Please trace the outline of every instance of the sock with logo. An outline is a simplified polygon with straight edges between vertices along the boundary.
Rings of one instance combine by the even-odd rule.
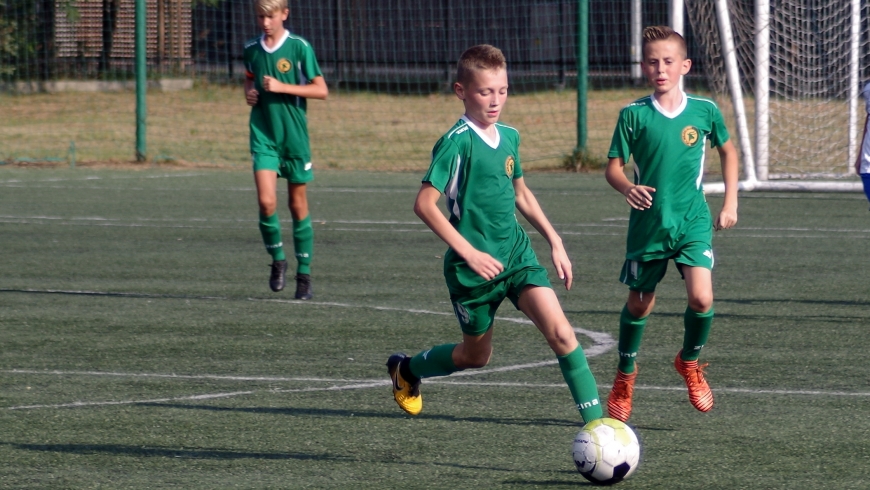
[[[293,236],[296,259],[297,259],[297,274],[310,274],[310,268],[313,252],[313,244],[314,234],[310,215],[302,219],[293,221]]]
[[[461,370],[457,368],[452,358],[453,351],[457,344],[444,344],[419,353],[412,357],[409,363],[410,372],[417,378],[423,378],[445,376]]]
[[[599,398],[597,386],[582,348],[578,345],[577,349],[566,355],[557,357],[561,371],[570,391],[575,404],[579,411],[584,423],[588,423],[603,416],[603,411]]]
[[[264,216],[260,213],[259,220],[259,227],[266,250],[272,257],[274,261],[286,260],[283,248],[279,218],[277,212],[269,216]]]
[[[697,360],[703,347],[707,341],[712,324],[714,315],[714,311],[712,307],[707,312],[701,313],[695,311],[687,307],[684,316],[684,338],[681,359],[685,361],[690,361]]]
[[[626,304],[621,313],[618,346],[618,353],[619,357],[618,370],[626,374],[632,374],[635,370],[635,362],[642,338],[644,330],[648,317],[638,318],[634,317],[629,311]]]

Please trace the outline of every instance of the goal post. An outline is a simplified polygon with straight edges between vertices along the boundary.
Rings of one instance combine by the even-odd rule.
[[[860,0],[700,0],[686,3],[690,21],[707,57],[705,68],[710,87],[718,98],[726,98],[734,107],[737,143],[744,165],[740,189],[834,192],[858,192],[863,188],[854,175],[854,165],[860,141],[859,92],[862,76],[868,73],[868,21],[870,5],[862,5]],[[711,183],[704,186],[708,193],[724,192],[724,184]],[[750,143],[750,124],[755,143]]]

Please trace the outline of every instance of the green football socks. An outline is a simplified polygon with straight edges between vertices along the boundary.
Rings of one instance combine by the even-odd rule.
[[[285,260],[285,255],[283,248],[279,218],[277,212],[267,217],[260,214],[259,219],[259,227],[266,250],[272,257],[274,261],[278,261]]]
[[[424,378],[444,376],[460,371],[453,362],[452,355],[453,351],[457,344],[444,344],[419,353],[412,357],[409,364],[410,370],[413,375],[418,378]]]
[[[635,363],[648,317],[640,318],[634,317],[629,311],[626,304],[621,313],[618,346],[619,361],[618,366],[619,371],[625,374],[632,374],[635,370]]]
[[[295,254],[297,261],[297,274],[310,274],[310,265],[312,260],[314,235],[310,214],[301,220],[293,220],[293,237]]]
[[[707,312],[701,313],[695,311],[687,307],[684,316],[684,325],[685,329],[681,359],[685,361],[693,361],[698,359],[701,350],[707,341],[712,324],[714,315],[714,311],[712,307]]]
[[[584,423],[588,423],[603,416],[603,411],[598,394],[597,386],[582,349],[579,345],[574,351],[564,356],[557,356],[561,371]]]

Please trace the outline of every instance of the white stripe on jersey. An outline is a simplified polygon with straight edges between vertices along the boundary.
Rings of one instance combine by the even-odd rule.
[[[454,174],[451,178],[445,190],[445,195],[448,201],[448,208],[451,209],[451,213],[458,219],[461,219],[461,210],[457,201],[460,175],[460,171],[462,164],[461,155],[457,155],[457,161],[456,170]]]

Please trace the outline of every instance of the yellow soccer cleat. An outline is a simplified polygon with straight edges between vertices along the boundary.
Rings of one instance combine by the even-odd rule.
[[[607,406],[610,417],[626,423],[630,416],[632,408],[632,398],[634,386],[637,375],[637,366],[635,366],[635,371],[629,375],[617,370],[617,375],[607,401]]]
[[[675,368],[684,379],[687,386],[690,401],[695,408],[702,412],[707,412],[713,408],[714,401],[712,391],[705,378],[703,370],[708,364],[704,364],[699,366],[697,360],[693,361],[684,361],[680,358],[682,351],[677,354],[674,362]]]
[[[405,412],[411,415],[418,415],[422,410],[422,396],[420,393],[420,379],[413,383],[407,382],[402,376],[400,372],[400,365],[403,360],[409,358],[403,353],[398,353],[390,356],[386,364],[392,383],[392,389],[395,401]]]

